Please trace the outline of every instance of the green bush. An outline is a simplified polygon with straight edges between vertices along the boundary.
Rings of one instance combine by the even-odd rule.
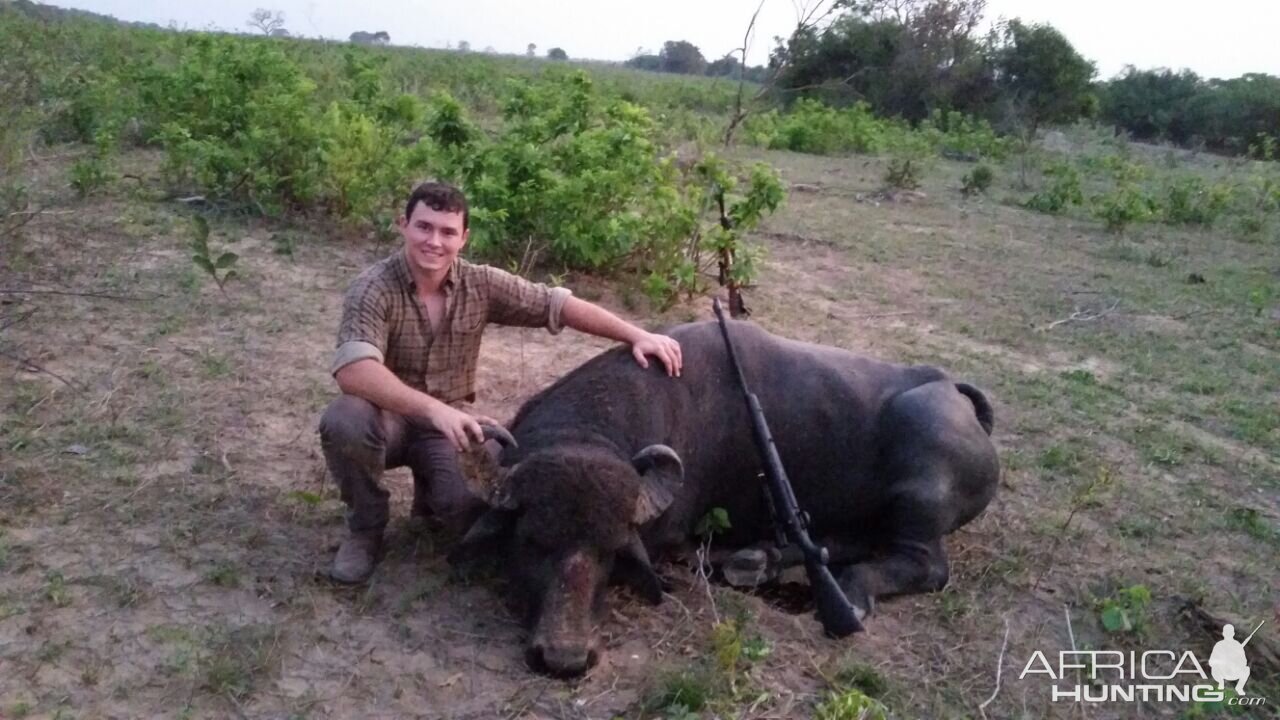
[[[994,180],[994,173],[988,165],[979,165],[963,176],[961,191],[964,196],[969,197],[987,192]]]
[[[816,100],[804,98],[799,100],[785,113],[774,110],[749,117],[745,124],[745,134],[749,142],[771,148],[814,154],[832,154],[852,152],[867,153],[881,151],[886,145],[893,125],[874,116],[867,105],[859,103],[839,111]]]
[[[989,123],[955,112],[936,111],[916,129],[901,121],[877,117],[865,102],[841,109],[833,108],[816,99],[801,98],[784,112],[773,110],[749,116],[744,125],[744,136],[748,143],[765,147],[812,154],[876,153],[909,143],[926,147],[929,153],[999,159],[1008,156],[1010,145],[1007,140],[998,136]]]
[[[884,704],[854,687],[837,692],[830,693],[823,702],[816,707],[814,716],[816,720],[887,720],[889,716],[888,710]]]
[[[1069,205],[1083,205],[1084,199],[1079,172],[1067,162],[1058,162],[1049,166],[1043,173],[1050,182],[1047,187],[1031,196],[1025,203],[1026,207],[1043,213],[1056,214],[1063,212]]]
[[[321,167],[318,156],[323,143],[318,127],[319,116],[310,98],[316,86],[279,49],[269,44],[201,34],[181,36],[186,46],[178,64],[171,68],[153,65],[142,80],[142,102],[156,138],[168,153],[167,175],[178,186],[191,182],[207,194],[253,205],[267,215],[305,206],[316,198]]]
[[[1163,218],[1166,223],[1175,224],[1208,226],[1213,224],[1230,205],[1232,198],[1231,188],[1222,184],[1208,185],[1200,177],[1190,176],[1171,182],[1166,186],[1163,207]]]
[[[1107,230],[1116,233],[1124,231],[1131,224],[1150,221],[1159,210],[1158,202],[1139,186],[1145,175],[1145,171],[1139,166],[1128,161],[1118,160],[1113,164],[1115,185],[1110,192],[1093,198],[1092,207],[1094,216],[1102,220]]]
[[[1136,585],[1118,590],[1112,595],[1096,604],[1102,626],[1108,633],[1130,633],[1141,634],[1146,630],[1148,610],[1153,598],[1150,591],[1145,585]]]
[[[691,135],[714,140],[721,126],[700,113],[725,113],[737,89],[700,78],[662,78],[604,67],[593,68],[594,80],[577,68],[474,55],[392,48],[362,48],[217,34],[152,31],[78,18],[49,19],[26,5],[0,7],[0,114],[0,195],[7,220],[26,206],[22,186],[9,180],[37,125],[48,142],[95,140],[95,149],[72,168],[72,183],[87,194],[110,182],[115,139],[151,144],[164,152],[163,178],[171,193],[202,194],[211,204],[270,215],[316,214],[362,231],[387,227],[413,182],[433,176],[463,185],[472,204],[473,248],[490,260],[632,275],[658,300],[699,288],[706,271],[726,258],[725,281],[746,285],[754,275],[758,250],[742,236],[783,201],[781,183],[769,168],[733,169],[712,158],[680,164],[663,146]],[[464,107],[486,113],[484,126],[469,119]],[[883,126],[867,113],[853,114],[872,128]]]
[[[1009,156],[1013,147],[1011,139],[999,136],[988,122],[956,111],[944,112],[935,109],[929,118],[920,123],[919,131],[938,152],[944,156],[953,155],[988,158],[994,160],[1001,160]]]
[[[70,172],[70,185],[83,197],[91,194],[103,188],[115,178],[110,166],[110,160],[114,152],[115,136],[106,130],[99,130],[95,138],[93,150],[86,156],[77,160],[72,166]]]
[[[1093,201],[1093,214],[1103,221],[1107,230],[1114,233],[1122,232],[1131,224],[1149,221],[1157,212],[1158,206],[1155,201],[1138,187],[1131,185],[1119,186],[1109,193],[1095,197]]]

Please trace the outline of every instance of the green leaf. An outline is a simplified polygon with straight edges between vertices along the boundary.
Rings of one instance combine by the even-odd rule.
[[[722,507],[716,507],[711,510],[712,521],[717,530],[726,530],[732,527],[730,522],[728,513],[726,509]]]
[[[1122,632],[1130,630],[1131,626],[1126,615],[1122,609],[1115,605],[1107,605],[1101,614],[1101,620],[1104,627],[1108,632]]]
[[[218,258],[215,264],[216,269],[224,269],[230,267],[235,264],[238,259],[238,254],[231,252],[223,252]]]
[[[215,267],[208,257],[201,255],[193,255],[192,260],[196,265],[212,276],[216,275]]]
[[[294,491],[289,493],[287,497],[307,505],[314,506],[323,502],[323,498],[319,495],[315,493],[307,491]]]

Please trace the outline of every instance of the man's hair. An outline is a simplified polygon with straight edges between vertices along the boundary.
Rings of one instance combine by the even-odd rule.
[[[421,202],[435,211],[452,213],[461,212],[463,216],[463,230],[467,230],[469,226],[469,210],[465,195],[458,187],[441,182],[429,181],[418,185],[411,194],[406,204],[405,213],[406,220],[410,218],[417,203]]]

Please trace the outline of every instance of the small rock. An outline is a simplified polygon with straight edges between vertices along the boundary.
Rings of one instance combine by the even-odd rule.
[[[87,446],[80,444],[74,444],[67,447],[64,451],[66,453],[81,456],[88,454],[90,450]]]

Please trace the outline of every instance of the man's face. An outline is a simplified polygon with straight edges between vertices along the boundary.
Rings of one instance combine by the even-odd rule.
[[[406,254],[410,263],[420,271],[433,274],[444,270],[451,266],[467,240],[469,232],[463,229],[463,214],[459,212],[445,212],[436,210],[419,201],[414,207],[411,218],[398,218],[397,224],[405,242]]]

